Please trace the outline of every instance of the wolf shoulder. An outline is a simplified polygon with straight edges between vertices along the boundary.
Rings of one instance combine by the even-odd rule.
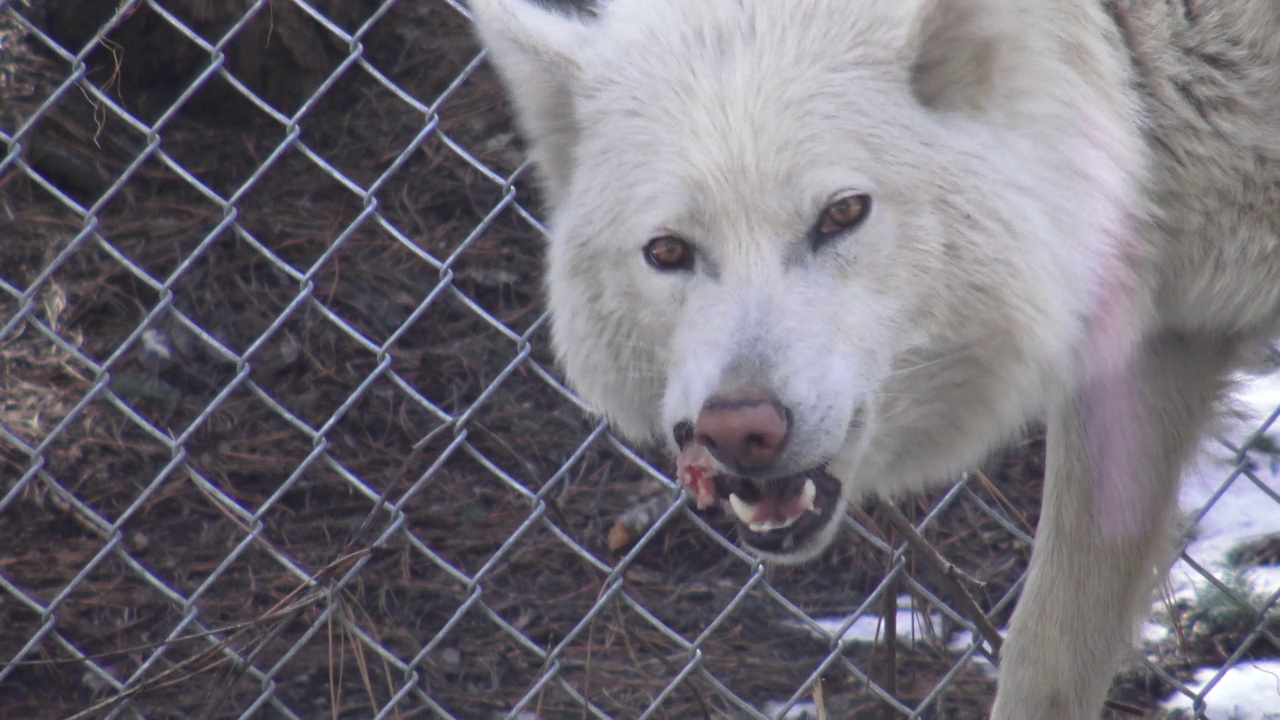
[[[1133,62],[1135,89],[1142,101],[1151,156],[1152,243],[1158,269],[1157,305],[1165,323],[1179,330],[1266,336],[1280,329],[1280,3],[1248,0],[1180,0],[1119,0],[1112,5]]]

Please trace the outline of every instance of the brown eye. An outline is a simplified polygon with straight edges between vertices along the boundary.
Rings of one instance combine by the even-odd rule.
[[[857,194],[841,197],[830,204],[823,210],[816,227],[816,233],[819,240],[824,240],[838,233],[850,230],[861,224],[868,214],[871,206],[870,196],[863,194]]]
[[[645,257],[649,264],[660,270],[678,270],[687,269],[692,266],[693,256],[692,247],[685,241],[675,236],[663,236],[650,240],[644,248]]]

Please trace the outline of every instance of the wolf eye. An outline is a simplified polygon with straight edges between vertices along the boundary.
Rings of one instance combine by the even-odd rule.
[[[644,254],[648,263],[659,270],[682,270],[692,267],[693,257],[693,251],[689,244],[683,239],[673,236],[662,236],[649,240],[644,249]]]
[[[832,202],[824,208],[815,227],[815,232],[819,241],[825,240],[836,234],[854,229],[863,222],[869,213],[871,206],[871,199],[869,195],[863,194],[854,194],[842,197]]]

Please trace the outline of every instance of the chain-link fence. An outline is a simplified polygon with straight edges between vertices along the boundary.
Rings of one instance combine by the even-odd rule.
[[[1043,444],[1037,434],[943,492],[853,513],[841,543],[805,568],[764,568],[725,539],[725,518],[691,510],[665,474],[667,460],[630,449],[588,418],[551,369],[538,293],[541,225],[499,88],[470,35],[464,7],[450,0],[213,0],[0,2],[0,582],[0,704],[6,717],[982,717],[994,688],[993,650],[1021,583],[1036,519]],[[1108,712],[1120,717],[1155,713],[1168,695],[1203,717],[1238,672],[1280,656],[1276,537],[1261,532],[1218,557],[1190,535],[1174,584],[1131,667],[1119,676]],[[1278,514],[1274,401],[1227,445],[1225,464],[1204,459],[1213,487],[1198,483],[1194,519],[1239,525]],[[1270,707],[1237,706],[1242,718],[1280,712],[1280,698]]]

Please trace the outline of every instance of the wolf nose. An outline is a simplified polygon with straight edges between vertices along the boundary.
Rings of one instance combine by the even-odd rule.
[[[707,447],[720,463],[739,472],[748,473],[761,470],[773,464],[781,454],[789,433],[789,415],[786,409],[773,394],[760,388],[750,387],[715,396],[706,402],[696,419],[694,430],[695,439]]]

